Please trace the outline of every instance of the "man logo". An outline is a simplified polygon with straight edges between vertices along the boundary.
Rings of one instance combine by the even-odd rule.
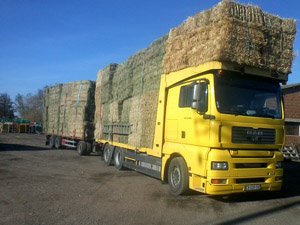
[[[252,130],[247,130],[247,135],[249,140],[250,139],[253,141],[251,142],[256,142],[261,141],[263,135],[263,131],[259,130],[254,130],[254,129]]]

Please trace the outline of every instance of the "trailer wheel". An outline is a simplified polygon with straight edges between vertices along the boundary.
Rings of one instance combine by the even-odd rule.
[[[116,168],[116,169],[120,170],[124,169],[123,165],[124,161],[124,153],[122,148],[116,147],[114,153],[114,164]]]
[[[102,154],[102,147],[101,149],[97,142],[93,142],[92,148],[92,152],[94,153],[98,153],[96,154],[101,156]]]
[[[50,149],[53,149],[55,145],[55,136],[50,136],[49,141],[49,145]]]
[[[54,145],[56,149],[60,149],[62,147],[61,142],[62,144],[62,140],[61,137],[57,137],[56,136]]]
[[[80,141],[77,145],[77,151],[80,156],[87,154],[86,153],[87,145],[86,147],[86,142],[84,141]]]
[[[90,142],[86,142],[86,155],[90,155],[90,154],[92,150],[92,144]]]
[[[103,152],[103,157],[104,163],[108,166],[112,165],[112,161],[114,160],[112,160],[113,152],[113,146],[108,145],[110,144],[105,144]]]
[[[188,191],[189,187],[189,180],[187,168],[186,164],[183,158],[179,157],[175,157],[177,158],[172,159],[168,172],[168,180],[169,186],[173,195],[179,195],[183,194]]]

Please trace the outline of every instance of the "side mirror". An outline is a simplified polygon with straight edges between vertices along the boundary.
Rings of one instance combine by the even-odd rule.
[[[196,84],[195,84],[193,88],[193,97],[192,108],[197,110],[198,111],[202,114],[204,114],[208,109],[208,87],[207,83],[203,82],[200,83]]]

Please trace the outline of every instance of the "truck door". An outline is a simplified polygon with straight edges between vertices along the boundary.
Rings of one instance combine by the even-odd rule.
[[[210,108],[209,99],[211,98],[209,94],[210,93],[210,89],[209,85],[206,81],[205,77],[201,77],[201,79],[197,80],[193,79],[192,83],[187,83],[170,88],[168,92],[167,102],[166,117],[166,133],[165,137],[167,142],[176,142],[189,145],[209,146],[209,131],[210,121],[207,117],[207,115],[210,115]]]

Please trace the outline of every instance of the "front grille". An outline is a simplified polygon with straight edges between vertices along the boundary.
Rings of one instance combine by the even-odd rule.
[[[236,163],[235,166],[235,168],[241,169],[256,168],[267,168],[267,163]]]
[[[265,182],[265,178],[239,178],[241,179],[236,179],[236,184],[240,184],[251,183],[261,183]]]
[[[264,128],[259,129],[255,129],[247,127],[232,127],[232,143],[251,144],[275,144],[276,133],[275,129],[262,129]]]

